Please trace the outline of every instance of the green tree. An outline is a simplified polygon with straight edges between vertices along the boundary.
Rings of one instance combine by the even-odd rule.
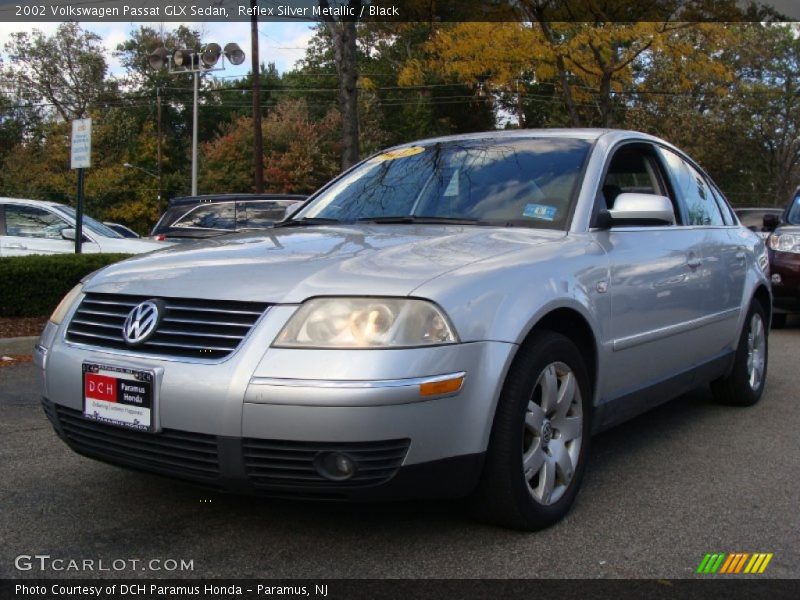
[[[76,22],[67,22],[60,25],[52,36],[47,36],[39,30],[12,33],[4,48],[10,63],[4,70],[4,79],[14,85],[20,98],[32,104],[47,103],[65,120],[83,117],[91,106],[116,99],[116,89],[114,83],[106,79],[107,69],[101,38],[96,34],[83,30]]]

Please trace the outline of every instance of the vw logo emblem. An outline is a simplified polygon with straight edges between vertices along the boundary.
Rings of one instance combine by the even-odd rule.
[[[157,300],[147,300],[134,307],[128,315],[122,327],[124,341],[130,345],[137,345],[142,343],[151,337],[160,321],[161,315],[161,303]]]

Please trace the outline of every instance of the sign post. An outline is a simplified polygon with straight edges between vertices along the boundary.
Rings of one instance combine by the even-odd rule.
[[[91,133],[92,123],[91,118],[73,120],[72,125],[71,152],[71,168],[78,170],[75,235],[75,254],[81,254],[82,238],[84,180],[84,169],[90,167],[91,157]]]

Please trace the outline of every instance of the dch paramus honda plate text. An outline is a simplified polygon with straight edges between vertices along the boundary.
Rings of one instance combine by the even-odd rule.
[[[591,435],[701,384],[711,383],[718,399],[729,404],[752,405],[762,395],[767,371],[767,336],[771,305],[767,254],[761,238],[741,225],[717,187],[689,157],[660,139],[633,132],[598,130],[546,130],[472,135],[419,141],[374,155],[327,185],[274,230],[229,236],[126,260],[93,274],[72,290],[53,314],[37,346],[45,410],[59,435],[78,453],[111,463],[244,491],[304,498],[365,500],[467,495],[485,519],[532,530],[554,522],[567,512],[581,484]]]

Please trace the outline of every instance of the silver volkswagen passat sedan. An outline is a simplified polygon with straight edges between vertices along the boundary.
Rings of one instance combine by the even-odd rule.
[[[374,155],[329,183],[273,230],[231,236],[134,258],[96,272],[71,291],[54,312],[36,347],[44,409],[59,436],[76,452],[106,462],[231,489],[294,498],[359,500],[467,496],[482,518],[521,529],[537,529],[561,519],[575,499],[585,470],[591,435],[707,382],[719,401],[748,406],[758,401],[765,385],[771,294],[764,241],[741,225],[717,187],[695,162],[670,144],[642,133],[610,130],[531,130],[438,138],[408,144]]]

